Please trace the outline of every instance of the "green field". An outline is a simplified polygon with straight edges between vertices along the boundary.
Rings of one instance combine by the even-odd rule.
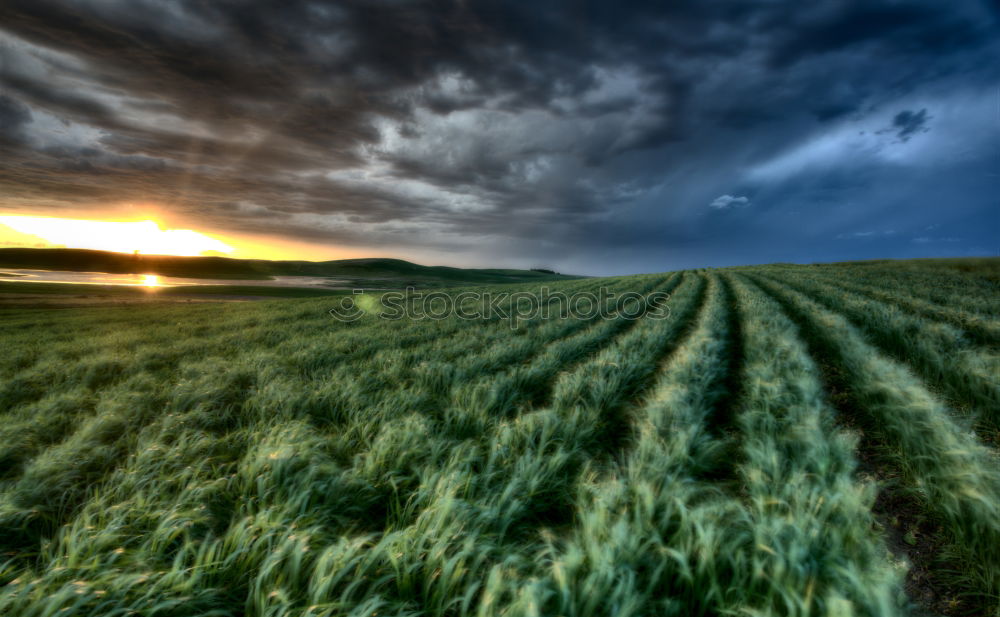
[[[384,319],[372,309],[354,321],[338,321],[329,312],[343,297],[282,299],[249,303],[159,304],[62,309],[0,309],[0,616],[532,616],[1000,615],[1000,259],[745,267],[544,283],[569,295],[600,291],[670,294],[666,303],[605,303],[603,316],[504,318]],[[544,299],[541,282],[489,288],[490,293],[529,291]]]

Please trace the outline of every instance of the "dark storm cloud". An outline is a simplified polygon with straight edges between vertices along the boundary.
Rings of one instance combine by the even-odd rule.
[[[31,121],[31,114],[27,106],[20,102],[7,96],[0,96],[0,143],[21,140],[24,126]]]
[[[926,109],[922,109],[918,112],[914,112],[909,110],[900,111],[893,119],[893,127],[898,130],[897,135],[901,141],[908,141],[913,135],[919,132],[924,132],[928,130],[927,126],[928,117]]]
[[[835,190],[824,188],[840,167],[836,161],[815,162],[840,147],[832,135],[891,127],[898,142],[918,142],[936,111],[922,101],[998,79],[988,59],[995,53],[996,12],[985,2],[828,1],[815,3],[718,1],[604,3],[281,1],[260,2],[8,0],[0,6],[0,185],[6,210],[23,211],[147,201],[205,225],[404,252],[407,246],[479,251],[483,261],[517,254],[527,260],[557,256],[586,270],[656,269],[642,263],[677,257],[666,246],[730,245],[730,234],[754,232],[767,245],[801,227],[779,218],[793,200],[860,199],[878,183],[878,170],[842,177],[865,178]],[[815,233],[833,238],[860,217],[826,211]],[[863,156],[846,150],[843,160],[906,159],[868,143]],[[704,207],[720,196],[754,200],[754,208]],[[850,123],[877,117],[882,127],[855,130]],[[825,181],[815,175],[820,166],[831,174]],[[601,251],[615,252],[611,265]]]
[[[943,9],[940,4],[913,2],[864,2],[850,3],[846,2],[835,5],[820,3],[802,13],[788,12],[793,27],[784,29],[771,53],[771,63],[777,66],[785,66],[802,61],[816,55],[861,48],[871,52],[906,56],[913,60],[921,56],[933,56],[966,50],[991,35],[990,31],[959,10]]]

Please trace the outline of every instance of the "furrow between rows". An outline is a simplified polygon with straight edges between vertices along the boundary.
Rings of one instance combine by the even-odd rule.
[[[799,326],[814,356],[832,365],[831,370],[842,375],[837,385],[846,389],[846,399],[838,408],[863,430],[866,449],[881,463],[898,475],[906,493],[914,496],[926,514],[939,522],[944,538],[943,559],[955,573],[948,578],[985,614],[1000,614],[1000,532],[1000,465],[996,456],[950,418],[952,414],[907,369],[876,351],[847,320],[797,292],[785,289],[759,277],[750,277],[784,307]],[[953,595],[952,602],[962,601]]]

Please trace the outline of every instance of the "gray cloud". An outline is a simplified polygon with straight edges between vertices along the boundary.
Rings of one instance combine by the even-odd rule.
[[[0,95],[0,144],[7,142],[20,141],[23,137],[23,132],[25,125],[29,123],[32,117],[30,111],[26,105],[8,96]]]
[[[57,213],[134,201],[153,202],[195,224],[236,232],[261,233],[398,252],[413,248],[448,259],[457,252],[477,251],[480,260],[566,261],[588,271],[645,269],[616,250],[623,245],[659,266],[677,257],[672,247],[729,247],[731,237],[749,235],[735,225],[759,225],[760,256],[803,230],[786,211],[811,207],[809,233],[829,239],[845,230],[883,225],[872,203],[904,162],[832,149],[802,150],[822,163],[803,173],[788,158],[778,175],[750,177],[751,170],[858,120],[906,109],[892,118],[892,132],[904,143],[935,119],[935,133],[947,133],[938,111],[920,101],[998,78],[991,62],[996,15],[985,2],[822,2],[816,3],[630,2],[623,6],[496,2],[328,2],[292,0],[247,5],[199,2],[10,0],[0,5],[0,188],[11,211]],[[755,222],[705,216],[706,210],[745,207],[753,195]],[[863,171],[837,172],[829,159],[876,161]]]

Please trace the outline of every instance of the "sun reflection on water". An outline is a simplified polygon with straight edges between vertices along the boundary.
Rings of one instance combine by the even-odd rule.
[[[144,275],[143,278],[142,286],[150,289],[157,288],[161,286],[159,276],[152,274]]]

